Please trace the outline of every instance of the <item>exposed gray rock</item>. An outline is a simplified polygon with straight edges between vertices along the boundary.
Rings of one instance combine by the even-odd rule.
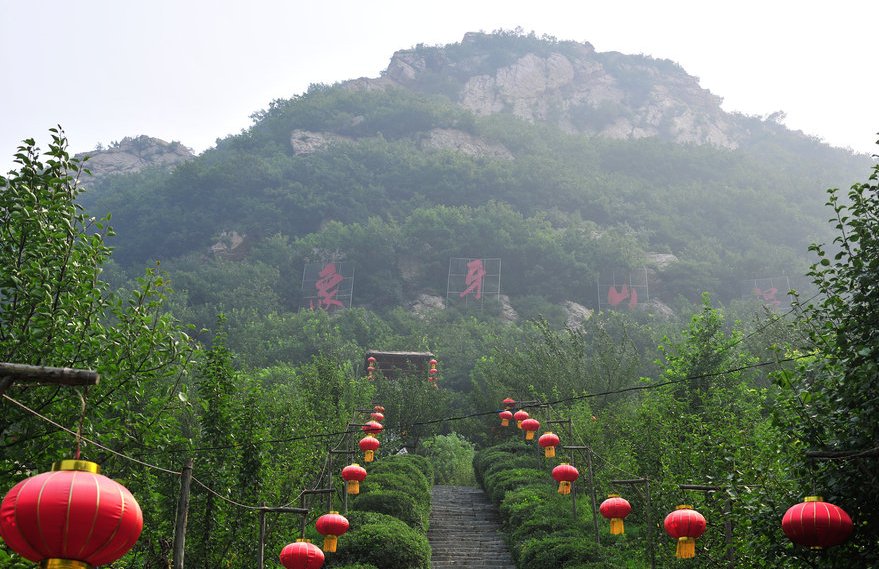
[[[663,270],[679,260],[674,254],[658,253],[645,253],[645,264],[650,267],[654,268],[658,270]]]
[[[656,298],[652,296],[648,302],[638,304],[638,309],[650,312],[664,318],[672,318],[675,314],[673,309]]]
[[[498,296],[501,308],[500,318],[505,322],[512,323],[519,321],[519,315],[513,307],[510,302],[509,296],[502,294]]]
[[[461,130],[453,129],[441,129],[437,128],[430,131],[420,144],[421,148],[452,150],[471,156],[479,158],[488,158],[508,160],[514,160],[512,153],[503,145],[490,143]]]
[[[319,132],[296,129],[291,132],[290,141],[294,155],[308,155],[325,149],[330,146],[339,142],[348,142],[354,140],[350,137],[328,132]]]
[[[415,301],[410,304],[410,310],[416,315],[422,318],[426,317],[431,312],[439,310],[444,310],[446,307],[445,300],[443,297],[427,294],[419,294]]]
[[[150,167],[162,167],[170,169],[191,159],[195,156],[191,150],[178,142],[167,142],[163,140],[141,135],[136,137],[127,137],[105,149],[101,148],[76,155],[79,159],[89,157],[84,166],[92,172],[92,177],[85,175],[81,180],[83,184],[87,186],[108,175],[121,174],[131,174]]]
[[[594,311],[578,303],[571,301],[563,301],[562,306],[567,316],[566,319],[566,327],[572,329],[577,329],[582,328],[583,324],[593,316]]]

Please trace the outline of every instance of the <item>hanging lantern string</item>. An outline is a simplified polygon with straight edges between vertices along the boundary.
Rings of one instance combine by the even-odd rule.
[[[93,440],[83,436],[72,430],[54,421],[7,395],[3,394],[3,399],[7,400],[27,412],[54,426],[59,429],[81,439],[82,441],[101,449],[126,460],[160,471],[178,476],[180,476],[181,472],[168,469],[139,460],[114,450]]]
[[[80,397],[81,403],[81,410],[75,440],[75,445],[74,460],[80,460],[83,425],[87,406],[87,397],[89,386],[86,386],[81,393],[78,389],[76,394]]]

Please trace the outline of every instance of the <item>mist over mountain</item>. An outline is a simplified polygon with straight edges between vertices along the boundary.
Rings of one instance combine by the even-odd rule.
[[[350,263],[354,269],[353,304],[381,311],[400,306],[442,305],[448,294],[450,258],[498,258],[503,264],[500,288],[512,312],[533,313],[534,302],[600,308],[603,284],[640,270],[649,279],[650,297],[665,305],[709,291],[724,302],[741,296],[746,282],[783,276],[796,287],[809,262],[808,243],[829,240],[825,188],[850,185],[870,165],[869,157],[834,148],[770,120],[724,112],[721,97],[704,89],[674,61],[595,50],[591,45],[511,32],[467,34],[459,44],[417,47],[396,52],[381,77],[352,79],[333,85],[312,85],[307,93],[275,102],[255,114],[253,127],[219,141],[217,147],[170,169],[164,164],[131,174],[105,174],[92,181],[82,203],[93,213],[112,212],[117,235],[114,258],[125,269],[159,258],[192,307],[252,310],[260,314],[298,310],[303,301],[303,267],[309,263]],[[92,162],[106,161],[106,151],[93,153]]]

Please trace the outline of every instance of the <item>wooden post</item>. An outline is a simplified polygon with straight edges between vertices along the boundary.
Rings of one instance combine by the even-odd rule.
[[[265,514],[268,512],[283,513],[295,513],[302,515],[302,533],[304,537],[304,528],[306,516],[310,512],[307,508],[277,507],[267,507],[263,506],[258,509],[259,515],[260,533],[259,531],[258,569],[264,569],[264,557],[266,529],[265,520]],[[302,498],[304,502],[304,493]]]
[[[637,486],[643,484],[645,488],[645,519],[647,539],[647,553],[651,569],[655,569],[656,565],[655,556],[653,532],[652,511],[649,478],[645,478],[626,480],[611,480],[611,485],[626,485]]]
[[[590,490],[592,509],[593,521],[596,543],[600,544],[600,530],[597,518],[599,514],[596,493],[594,483],[591,448],[587,446],[575,445],[566,445],[562,447],[572,452],[575,450],[585,451],[586,455],[587,469],[587,479]],[[574,493],[572,485],[572,494]]]
[[[728,565],[731,569],[735,567],[735,551],[733,545],[733,527],[731,518],[732,510],[732,503],[728,496],[724,504],[725,508],[724,517],[724,529],[726,548],[726,556]],[[722,487],[708,485],[686,484],[682,484],[678,486],[683,490],[691,490],[709,493],[714,492],[721,491]]]
[[[80,369],[37,366],[22,364],[0,362],[0,397],[15,382],[34,384],[49,384],[71,386],[83,386],[96,385],[99,381],[99,374],[93,371]]]
[[[346,456],[346,462],[352,460],[353,455],[357,453],[355,450],[330,450],[329,453],[332,454],[341,454]],[[347,489],[343,483],[343,514],[347,515],[348,511],[348,496]],[[330,483],[330,487],[332,486]]]
[[[185,536],[188,516],[188,512],[190,497],[190,489],[192,477],[193,459],[189,457],[184,466],[181,475],[181,488],[178,502],[174,541],[173,548],[173,569],[184,569]]]

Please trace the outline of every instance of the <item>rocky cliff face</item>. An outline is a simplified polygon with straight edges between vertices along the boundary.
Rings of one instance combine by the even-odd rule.
[[[420,47],[395,53],[386,71],[377,79],[361,78],[344,84],[350,89],[406,88],[426,92],[443,92],[477,115],[508,113],[525,120],[551,122],[568,132],[626,139],[657,137],[679,143],[708,144],[734,149],[746,134],[731,116],[720,108],[722,99],[699,86],[698,79],[689,75],[675,63],[643,56],[596,52],[591,44],[518,38],[469,32],[460,44],[442,47]]]
[[[142,135],[135,137],[128,137],[106,149],[102,148],[76,155],[81,159],[87,155],[86,168],[91,171],[92,177],[84,176],[82,180],[86,186],[105,176],[116,174],[130,174],[149,167],[162,167],[170,169],[179,164],[191,159],[195,156],[190,149],[177,142],[168,142]]]

